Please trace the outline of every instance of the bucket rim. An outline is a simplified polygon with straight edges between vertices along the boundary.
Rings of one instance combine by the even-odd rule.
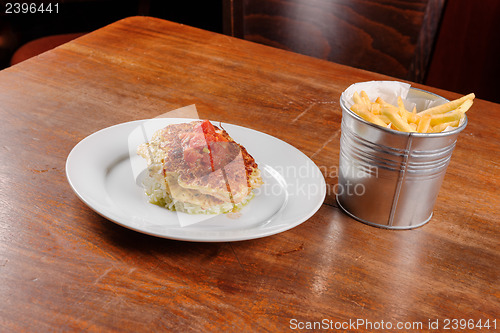
[[[461,132],[467,125],[468,119],[466,113],[463,123],[455,129],[446,132],[430,133],[406,132],[384,127],[367,121],[351,110],[345,105],[342,97],[345,91],[340,95],[340,103],[342,111],[346,112],[352,116],[357,120],[367,125],[394,135],[406,136],[421,137],[441,137],[450,136]],[[422,92],[427,94],[432,95],[444,100],[445,102],[449,102],[449,100],[435,93],[427,91],[423,89],[412,87],[410,87],[410,90],[414,90]]]

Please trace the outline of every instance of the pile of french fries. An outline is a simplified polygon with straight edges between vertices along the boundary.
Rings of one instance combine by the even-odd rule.
[[[472,106],[475,95],[472,93],[455,100],[449,102],[417,113],[416,107],[411,111],[406,110],[402,98],[398,96],[397,106],[388,103],[379,97],[372,103],[364,90],[360,93],[356,92],[353,95],[354,104],[350,109],[365,120],[384,127],[406,132],[431,133],[436,133],[444,131],[447,127],[457,127],[465,116],[465,112]]]

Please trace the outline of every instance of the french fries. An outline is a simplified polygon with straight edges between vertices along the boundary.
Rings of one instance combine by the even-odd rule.
[[[372,103],[364,90],[359,93],[355,92],[353,96],[354,105],[350,109],[365,120],[384,127],[406,132],[431,133],[438,133],[443,131],[450,126],[455,127],[459,125],[461,120],[465,117],[465,113],[469,110],[473,103],[475,96],[473,93],[464,96],[460,98],[441,105],[417,112],[415,107],[411,112],[407,110],[401,97],[398,97],[397,106],[388,103],[378,96]]]

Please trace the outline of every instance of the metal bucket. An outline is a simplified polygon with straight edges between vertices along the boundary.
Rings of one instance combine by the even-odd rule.
[[[344,211],[357,220],[375,226],[392,229],[409,229],[421,226],[431,219],[435,202],[449,163],[459,133],[466,127],[467,119],[457,128],[450,131],[439,133],[408,133],[383,128],[365,121],[345,106],[341,97],[342,117],[340,147],[339,178],[337,194],[337,202]],[[422,98],[447,102],[443,97],[418,89],[410,88],[407,98]]]

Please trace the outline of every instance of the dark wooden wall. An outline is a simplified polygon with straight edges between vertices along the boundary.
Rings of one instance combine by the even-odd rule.
[[[448,0],[445,11],[435,49],[431,62],[426,84],[465,94],[473,91],[479,98],[500,103],[500,0]]]
[[[237,37],[303,54],[412,81],[423,83],[427,69],[442,11],[444,0],[264,0],[223,0],[233,8],[227,12],[232,15],[230,22],[225,22],[224,29],[226,33]]]

